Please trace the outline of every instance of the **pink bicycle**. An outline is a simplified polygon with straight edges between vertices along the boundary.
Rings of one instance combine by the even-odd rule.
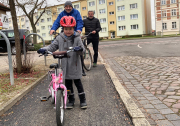
[[[54,52],[47,51],[47,54],[45,55],[49,54],[53,55],[54,58],[56,58],[60,59],[60,60],[59,64],[55,63],[50,65],[51,70],[52,69],[54,68],[56,70],[50,72],[51,81],[49,85],[49,90],[50,96],[46,97],[47,96],[42,96],[41,99],[41,101],[48,101],[50,97],[51,99],[51,103],[53,104],[55,103],[56,114],[56,118],[57,126],[62,126],[64,122],[64,111],[66,108],[66,104],[68,95],[70,95],[70,90],[67,90],[66,86],[63,83],[63,71],[61,67],[61,59],[63,58],[68,58],[68,56],[67,54],[72,51],[74,51],[73,47],[69,47],[68,51]],[[41,54],[40,56],[42,56]]]

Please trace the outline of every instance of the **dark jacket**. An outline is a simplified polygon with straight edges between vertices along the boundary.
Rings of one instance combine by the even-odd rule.
[[[83,22],[80,14],[79,11],[73,8],[71,12],[69,13],[68,14],[65,10],[61,12],[55,21],[51,29],[51,30],[55,30],[56,31],[60,26],[60,19],[64,16],[71,16],[75,18],[76,22],[76,26],[74,30],[77,31],[78,30],[82,31],[83,26]]]
[[[90,19],[88,18],[83,20],[84,24],[83,27],[85,27],[85,35],[87,35],[91,32],[95,30],[97,32],[95,34],[91,34],[87,37],[90,38],[99,38],[99,33],[98,33],[101,29],[100,23],[98,19],[96,18],[94,18]]]

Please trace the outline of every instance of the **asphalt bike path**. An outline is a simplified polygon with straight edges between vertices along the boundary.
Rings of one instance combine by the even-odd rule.
[[[82,77],[82,82],[85,90],[88,107],[86,110],[82,110],[79,105],[79,99],[77,93],[76,87],[74,87],[75,93],[75,105],[73,109],[65,111],[65,120],[64,125],[67,126],[129,126],[133,124],[122,101],[119,96],[107,72],[104,67],[104,65],[99,63],[97,67],[91,69],[93,70],[86,72],[87,76]],[[49,96],[48,87],[49,83],[46,78],[40,82],[37,86],[26,95],[10,109],[0,117],[0,126],[56,126],[56,114],[55,109],[53,109],[54,105],[49,101],[45,102],[41,102],[40,99],[41,96]]]

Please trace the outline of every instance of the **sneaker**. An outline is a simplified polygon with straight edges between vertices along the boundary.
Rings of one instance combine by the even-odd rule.
[[[93,67],[97,67],[97,63],[93,63]]]

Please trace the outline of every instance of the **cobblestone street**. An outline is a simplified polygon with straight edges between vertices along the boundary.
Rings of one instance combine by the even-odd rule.
[[[166,126],[179,126],[180,122],[180,65],[180,57],[176,57],[170,56],[164,57],[134,56],[130,56],[120,56],[104,58],[105,63],[109,64],[121,83],[128,92],[145,116],[151,125]],[[104,54],[106,45],[99,46],[103,52],[100,51],[101,54],[105,56]],[[119,47],[111,46],[110,44],[112,50]],[[133,43],[129,46],[137,45],[139,43]],[[122,46],[124,45],[127,46],[127,44],[118,43]],[[123,53],[120,50],[118,54]],[[118,44],[115,45],[118,46]]]

